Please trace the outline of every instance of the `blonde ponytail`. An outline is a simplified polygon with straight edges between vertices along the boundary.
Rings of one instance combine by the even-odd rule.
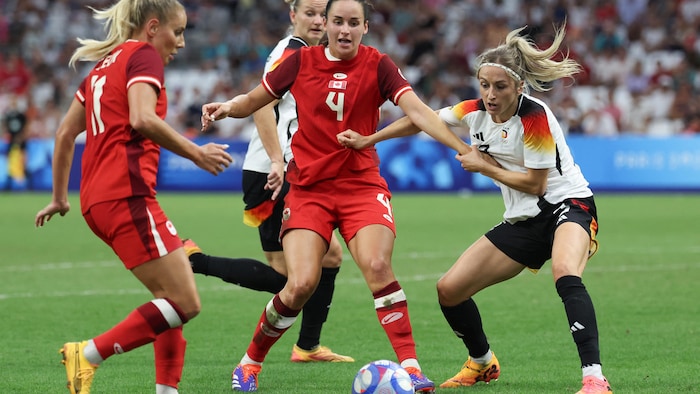
[[[479,68],[486,63],[499,64],[513,71],[516,75],[509,74],[517,81],[522,80],[529,86],[538,91],[546,91],[552,89],[546,83],[562,78],[569,78],[581,71],[581,66],[567,55],[560,62],[551,59],[557,53],[563,41],[565,24],[559,28],[555,28],[555,35],[553,43],[549,48],[540,51],[530,39],[518,35],[526,28],[524,27],[511,31],[507,36],[504,44],[483,53],[479,56],[476,69],[478,74]]]
[[[108,34],[105,40],[86,39],[78,38],[80,46],[74,52],[69,62],[70,67],[75,67],[75,63],[79,61],[96,61],[101,59],[111,52],[114,48],[131,38],[135,31],[143,26],[150,17],[155,17],[165,23],[173,11],[184,8],[178,0],[121,0],[105,10],[99,10],[89,7],[93,12],[93,18],[97,20],[104,20],[104,27]]]

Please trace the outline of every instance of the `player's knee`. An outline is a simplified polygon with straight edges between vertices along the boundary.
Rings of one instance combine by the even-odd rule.
[[[200,300],[198,296],[190,297],[185,299],[181,299],[177,304],[185,316],[187,320],[191,320],[199,314],[201,310],[201,304]]]
[[[201,304],[198,300],[197,302],[193,304],[191,308],[186,312],[186,314],[190,320],[197,316],[201,311]]]
[[[453,306],[459,304],[464,296],[463,294],[459,294],[454,288],[448,285],[446,281],[441,278],[436,284],[436,288],[438,296],[438,300],[440,305],[449,306]]]
[[[295,300],[295,303],[302,300],[304,302],[310,298],[317,286],[317,281],[312,280],[309,278],[305,278],[301,279],[296,279],[290,282],[289,278],[284,290],[291,299]]]
[[[393,280],[394,276],[391,264],[391,260],[382,256],[377,256],[369,259],[361,264],[363,271],[368,283],[384,283]]]
[[[578,276],[580,277],[583,271],[583,267],[585,267],[585,261],[582,265],[568,264],[552,261],[552,274],[555,284],[559,278],[566,276]]]

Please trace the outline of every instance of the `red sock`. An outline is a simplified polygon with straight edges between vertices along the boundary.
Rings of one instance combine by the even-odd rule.
[[[180,326],[188,320],[178,306],[168,299],[155,299],[142,305],[133,311],[122,321],[109,330],[93,339],[100,356],[105,359],[115,354],[120,354],[154,341],[158,335],[171,328]]]
[[[267,305],[260,318],[258,323],[252,340],[247,350],[247,355],[252,359],[262,363],[270,349],[288,328],[293,324],[301,310],[294,310],[283,304],[278,293],[273,298]]]
[[[400,362],[410,358],[416,359],[415,343],[413,337],[412,332],[405,294],[396,280],[382,289],[374,293],[375,307],[379,320],[388,337],[391,344]]]
[[[183,327],[179,326],[165,331],[157,336],[154,342],[155,362],[155,370],[156,384],[160,384],[177,388],[182,376],[185,352],[187,342],[183,336]]]

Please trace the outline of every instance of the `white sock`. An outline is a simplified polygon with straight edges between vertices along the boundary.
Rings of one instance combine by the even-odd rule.
[[[421,370],[420,366],[417,360],[413,358],[409,358],[401,362],[401,364],[400,364],[402,368],[406,368],[411,367],[416,368],[419,370]]]
[[[602,373],[602,366],[599,364],[593,364],[588,366],[582,367],[582,371],[583,377],[592,376],[593,376],[599,379],[605,379]]]
[[[491,362],[493,353],[490,349],[489,349],[486,354],[483,355],[479,357],[472,357],[472,361],[480,365],[486,365]]]
[[[249,357],[247,353],[246,353],[242,359],[241,358],[240,364],[245,364],[262,365],[262,363],[254,360]]]
[[[156,384],[156,394],[178,394],[178,390],[176,388],[169,386],[160,384]]]
[[[93,340],[90,339],[85,347],[84,346],[83,355],[91,364],[95,365],[99,365],[104,361],[102,357],[97,350]]]

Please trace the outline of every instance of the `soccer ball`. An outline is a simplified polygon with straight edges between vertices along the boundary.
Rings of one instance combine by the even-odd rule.
[[[353,382],[352,394],[414,394],[414,386],[410,376],[407,371],[398,364],[389,360],[379,360],[368,363],[361,368],[356,375]]]

